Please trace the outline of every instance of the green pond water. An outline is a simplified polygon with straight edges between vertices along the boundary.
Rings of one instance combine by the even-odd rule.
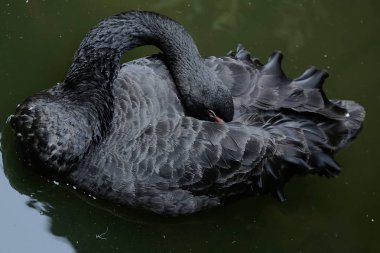
[[[198,0],[144,1],[69,0],[63,1],[35,0],[0,0],[0,123],[1,127],[0,178],[0,253],[28,252],[262,252],[380,252],[380,166],[378,160],[380,156],[379,116],[380,104],[379,59],[380,53],[380,1],[369,0],[353,1],[304,0],[260,1],[202,1]],[[343,169],[341,175],[335,179],[320,178],[316,176],[298,177],[291,180],[285,188],[287,201],[279,204],[271,195],[234,200],[222,207],[186,217],[166,218],[143,212],[114,206],[91,198],[70,188],[50,182],[22,166],[15,152],[12,132],[6,120],[24,98],[63,80],[70,64],[74,53],[85,33],[102,18],[130,9],[152,10],[170,16],[184,25],[193,36],[203,55],[223,55],[241,42],[257,57],[265,62],[272,50],[281,50],[285,55],[283,65],[288,76],[295,77],[311,65],[327,69],[331,75],[325,86],[329,98],[353,99],[365,106],[367,115],[363,131],[355,142],[336,156]],[[143,47],[124,56],[124,61],[155,53],[157,48]]]

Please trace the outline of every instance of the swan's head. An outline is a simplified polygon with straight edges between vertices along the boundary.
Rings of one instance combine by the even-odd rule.
[[[214,92],[208,96],[206,96],[205,107],[206,105],[206,113],[209,118],[213,121],[220,122],[220,120],[227,122],[232,121],[234,114],[234,106],[232,96],[230,92],[227,88],[220,84],[219,84]]]
[[[190,116],[197,118],[201,120],[213,121],[222,122],[227,122],[232,121],[234,113],[234,106],[233,102],[232,97],[228,91],[221,90],[217,92],[206,92],[185,98],[185,105]],[[220,119],[220,121],[217,120]]]
[[[226,122],[232,121],[234,114],[234,104],[230,90],[214,75],[207,76],[206,74],[203,74],[203,78],[195,79],[192,80],[184,87],[189,86],[188,90],[179,87],[182,94],[182,98],[188,113],[191,116],[202,120],[215,121],[215,116]]]

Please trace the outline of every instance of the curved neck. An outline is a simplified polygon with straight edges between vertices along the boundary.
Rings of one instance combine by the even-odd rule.
[[[117,75],[120,65],[119,61],[122,54],[136,47],[144,45],[156,45],[164,54],[177,85],[180,86],[185,83],[190,84],[187,80],[189,73],[197,73],[200,71],[207,71],[207,67],[204,64],[192,39],[182,26],[170,19],[151,12],[133,11],[113,16],[102,21],[94,28],[90,31],[82,42],[74,57],[74,60],[65,81],[66,85],[73,85],[89,83],[94,83],[102,85],[109,85],[113,82]],[[183,93],[192,87],[181,87]]]

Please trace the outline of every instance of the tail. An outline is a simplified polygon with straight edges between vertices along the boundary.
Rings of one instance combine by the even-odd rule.
[[[279,52],[274,52],[269,58],[267,64],[263,65],[256,59],[252,59],[249,53],[239,44],[236,52],[229,53],[233,57],[251,66],[254,70],[253,82],[251,89],[243,95],[237,98],[237,100],[242,100],[246,103],[244,107],[245,113],[240,113],[244,119],[240,118],[239,121],[244,121],[249,124],[254,115],[256,122],[259,117],[263,123],[271,116],[280,113],[296,119],[294,120],[309,119],[327,135],[327,144],[330,145],[335,152],[349,144],[357,135],[362,127],[365,115],[364,107],[352,101],[338,100],[329,100],[323,90],[324,81],[328,77],[328,73],[324,70],[318,70],[314,67],[310,67],[302,75],[297,78],[293,79],[288,78],[284,73],[281,66],[283,55]],[[250,113],[251,120],[246,119]]]
[[[245,63],[252,68],[253,77],[249,91],[236,98],[238,105],[240,99],[246,104],[238,109],[240,117],[235,120],[244,124],[262,127],[272,134],[276,149],[273,156],[265,159],[263,163],[263,173],[254,177],[255,191],[272,191],[278,199],[283,200],[283,185],[293,174],[316,174],[331,177],[337,176],[340,171],[340,167],[335,161],[333,157],[336,152],[351,143],[361,130],[365,115],[364,108],[353,101],[335,100],[329,100],[323,90],[324,80],[329,76],[325,70],[318,70],[314,67],[310,67],[299,78],[291,79],[286,76],[281,68],[282,54],[278,52],[273,53],[269,58],[267,64],[263,65],[256,59],[252,59],[248,51],[239,45],[236,52],[230,52],[229,56]],[[230,88],[239,91],[239,86]]]

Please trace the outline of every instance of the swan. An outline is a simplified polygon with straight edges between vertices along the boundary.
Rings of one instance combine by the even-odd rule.
[[[339,100],[329,100],[321,88],[328,73],[313,67],[306,70],[300,77],[293,79],[287,77],[281,69],[282,52],[274,52],[265,65],[250,56],[249,52],[241,45],[224,57],[201,57],[193,40],[181,25],[169,18],[156,13],[141,11],[129,11],[104,19],[87,34],[74,56],[73,62],[64,81],[51,88],[29,97],[18,106],[10,121],[23,157],[40,173],[51,179],[67,183],[91,195],[119,204],[147,210],[160,214],[173,216],[192,213],[220,205],[231,196],[240,194],[257,195],[272,192],[279,200],[284,200],[283,189],[285,183],[294,175],[316,174],[331,177],[338,175],[340,168],[333,158],[335,153],[349,144],[357,135],[361,129],[365,114],[363,107],[353,101]],[[156,45],[163,53],[139,59],[120,65],[120,58],[123,53],[141,45]]]

